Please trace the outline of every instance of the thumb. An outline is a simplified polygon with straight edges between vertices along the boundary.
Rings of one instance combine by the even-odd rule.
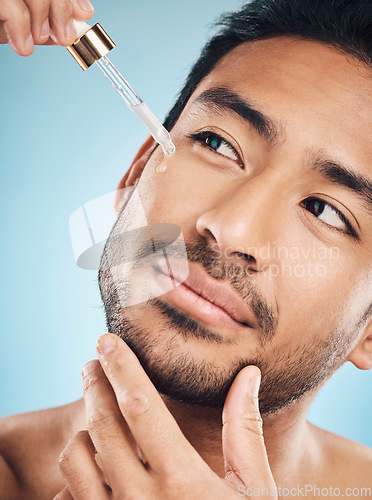
[[[262,423],[258,405],[258,395],[261,377],[261,372],[257,366],[245,366],[237,375],[227,395],[222,416],[222,438],[225,467],[225,479],[236,488],[242,484],[250,488],[268,488],[269,492],[275,484],[270,468],[264,443]]]

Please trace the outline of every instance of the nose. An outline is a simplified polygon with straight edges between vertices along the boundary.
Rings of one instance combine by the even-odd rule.
[[[284,219],[282,207],[283,203],[283,184],[276,182],[269,183],[265,178],[257,178],[248,180],[216,198],[210,203],[211,207],[204,211],[197,219],[196,228],[199,234],[205,239],[208,244],[222,255],[223,260],[236,264],[242,265],[252,271],[262,271],[268,268],[272,262],[272,250],[279,237]]]

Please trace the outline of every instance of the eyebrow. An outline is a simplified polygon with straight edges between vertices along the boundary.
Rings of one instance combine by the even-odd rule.
[[[224,87],[214,87],[204,91],[199,95],[195,101],[199,104],[224,112],[233,112],[245,120],[272,146],[284,135],[279,126],[273,120],[266,116],[238,94],[232,90]]]
[[[372,181],[363,175],[354,171],[344,165],[319,155],[313,159],[311,167],[313,170],[319,173],[336,185],[344,187],[351,191],[358,196],[364,206],[371,216],[372,214]]]
[[[249,123],[257,132],[261,136],[272,146],[284,140],[284,132],[280,124],[269,117],[259,110],[233,90],[225,87],[213,87],[202,92],[197,98],[195,102],[213,109],[224,112],[233,112]],[[311,160],[311,169],[317,172],[334,184],[345,188],[357,195],[368,212],[372,216],[372,181],[363,175],[358,173],[334,160],[327,158],[322,155],[318,155]]]

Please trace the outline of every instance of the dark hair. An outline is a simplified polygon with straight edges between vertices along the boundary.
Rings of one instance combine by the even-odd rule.
[[[204,47],[199,58],[193,66],[181,91],[173,107],[165,119],[164,126],[169,130],[173,127],[196,87],[211,71],[222,57],[239,45],[245,42],[265,39],[279,36],[292,35],[300,38],[320,41],[353,56],[372,67],[372,0],[254,0],[245,4],[239,11],[227,14],[221,17],[216,24],[222,28]]]

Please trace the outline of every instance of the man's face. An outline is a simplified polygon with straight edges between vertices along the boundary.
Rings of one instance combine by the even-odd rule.
[[[260,409],[263,415],[276,411],[315,389],[343,363],[360,338],[366,323],[365,313],[371,303],[372,239],[371,185],[362,187],[360,177],[372,178],[371,120],[372,116],[370,71],[339,52],[320,43],[283,37],[241,45],[225,56],[197,88],[172,131],[177,153],[166,159],[159,148],[152,154],[141,175],[137,188],[149,222],[175,223],[182,228],[192,273],[201,272],[196,281],[202,290],[205,276],[213,283],[208,292],[213,302],[213,284],[225,286],[237,299],[237,304],[220,290],[218,300],[224,308],[237,310],[238,321],[181,285],[174,291],[133,306],[121,308],[110,272],[101,269],[100,284],[110,330],[124,338],[136,353],[159,391],[184,402],[221,407],[235,375],[246,364],[257,364],[261,369]],[[164,173],[155,172],[160,163],[168,166]],[[115,252],[112,237],[106,246]],[[123,211],[117,225],[125,224]]]

